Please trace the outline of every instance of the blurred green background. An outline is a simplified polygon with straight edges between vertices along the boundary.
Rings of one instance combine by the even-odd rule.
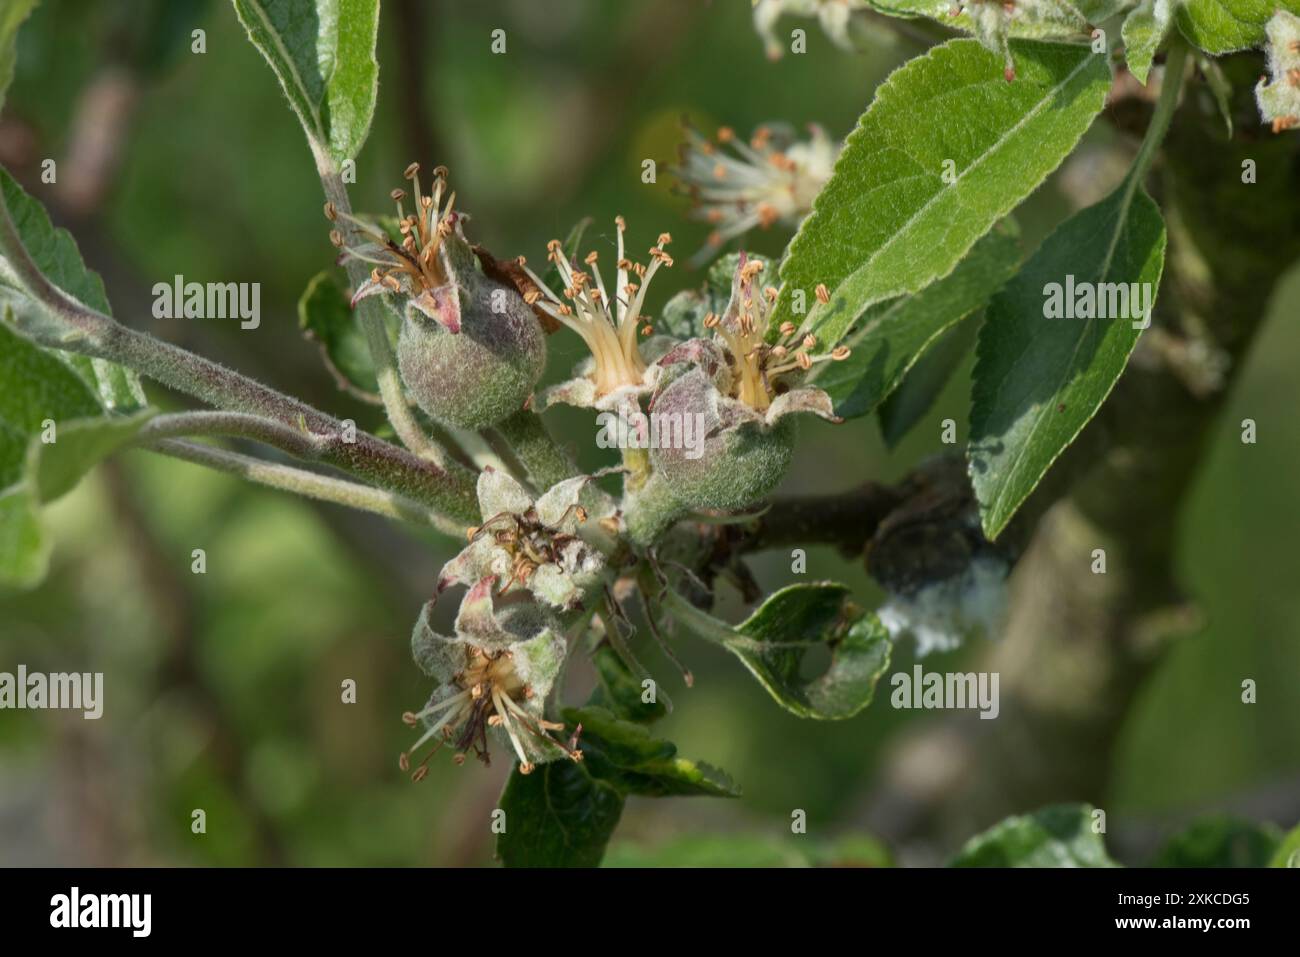
[[[429,692],[407,653],[410,626],[452,545],[369,518],[251,488],[192,466],[134,453],[96,473],[48,513],[57,541],[51,578],[33,593],[0,596],[0,671],[105,671],[106,715],[97,723],[69,713],[0,711],[0,864],[479,864],[491,861],[490,815],[507,768],[442,763],[418,786],[397,771],[397,755],[410,741],[399,715]],[[20,33],[18,73],[0,124],[0,159],[77,237],[87,261],[103,274],[118,318],[238,367],[335,413],[376,425],[375,410],[344,397],[297,330],[295,302],[310,277],[331,262],[318,184],[301,133],[275,81],[224,2],[46,0]],[[407,162],[448,165],[473,237],[498,255],[543,258],[546,241],[591,214],[587,245],[608,247],[615,213],[626,215],[633,249],[670,230],[678,265],[655,280],[650,310],[703,278],[684,263],[708,231],[687,221],[662,169],[675,155],[684,113],[706,130],[778,120],[847,134],[884,76],[915,50],[884,37],[857,57],[838,50],[808,21],[808,54],[766,62],[745,0],[500,0],[489,2],[385,0],[381,20],[379,111],[352,187],[355,207],[383,212]],[[1225,418],[1182,530],[1186,581],[1203,600],[1209,625],[1171,653],[1129,721],[1108,810],[1114,826],[1168,828],[1194,812],[1224,807],[1280,807],[1300,816],[1300,591],[1294,584],[1300,513],[1294,502],[1300,455],[1294,424],[1300,284],[1290,275]],[[743,832],[758,840],[746,861],[781,863],[792,809],[803,808],[818,841],[858,834],[881,752],[903,724],[928,717],[890,709],[886,695],[851,722],[806,723],[779,709],[730,656],[687,638],[677,646],[698,679],[689,692],[657,652],[643,655],[677,702],[661,729],[687,755],[727,768],[746,790],[741,800],[631,801],[610,860],[637,864],[663,846],[676,861],[709,858],[707,836]],[[838,491],[870,477],[892,480],[939,446],[939,419],[967,417],[965,372],[897,453],[886,453],[873,420],[805,428],[787,491]],[[190,280],[262,283],[262,325],[151,319],[149,288],[180,273]],[[1069,208],[1052,179],[1018,215],[1031,247]],[[604,464],[589,416],[561,411],[547,417],[589,468]],[[845,579],[868,605],[880,598],[860,567],[813,547],[807,577]],[[1079,161],[1059,175],[1115,179],[1104,153],[1110,133],[1099,123]],[[765,554],[753,566],[767,588],[790,581],[789,555]],[[581,355],[575,336],[552,336],[552,379]],[[748,248],[775,255],[788,237],[779,231],[751,236]],[[1248,415],[1261,423],[1258,445],[1241,446],[1235,424]],[[978,648],[927,661],[927,668],[957,667]],[[1242,678],[1259,681],[1259,704],[1240,704]],[[38,181],[43,158],[59,160],[58,184]],[[641,183],[643,159],[659,160],[659,183]],[[190,574],[191,549],[206,549],[207,574]],[[509,52],[492,55],[489,33],[505,28]],[[206,810],[207,834],[191,834],[191,809]],[[357,681],[357,704],[340,703],[340,682]],[[206,30],[206,53],[190,52],[190,30]],[[721,614],[741,614],[737,596],[723,593]],[[894,668],[911,669],[910,646],[902,647]]]

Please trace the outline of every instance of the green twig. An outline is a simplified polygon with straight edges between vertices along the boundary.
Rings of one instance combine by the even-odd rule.
[[[399,520],[433,527],[449,535],[458,536],[464,533],[462,526],[406,497],[358,483],[252,457],[201,444],[174,439],[159,439],[142,446],[146,449],[238,476],[251,482],[315,499],[342,505]]]
[[[303,460],[318,460],[326,444],[327,438],[302,429],[288,426],[269,418],[245,413],[217,411],[196,411],[159,415],[149,420],[136,436],[137,444],[146,444],[163,439],[206,436],[224,436],[244,438],[265,444]]]
[[[1144,177],[1168,129],[1180,96],[1184,71],[1188,58],[1188,45],[1175,30],[1167,52],[1159,98],[1131,170],[1130,194]]]

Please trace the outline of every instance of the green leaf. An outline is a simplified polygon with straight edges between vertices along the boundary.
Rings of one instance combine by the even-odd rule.
[[[1172,23],[1171,16],[1171,7],[1175,0],[1142,0],[1141,4],[1130,12],[1124,21],[1121,32],[1128,69],[1139,82],[1146,85],[1155,55],[1167,36]]]
[[[315,151],[327,152],[337,166],[347,159],[355,159],[368,134],[376,102],[378,69],[375,52],[379,13],[379,0],[233,0],[237,16],[276,74]]]
[[[873,613],[864,612],[849,601],[849,590],[843,585],[824,582],[791,585],[773,594],[748,619],[734,628],[698,609],[672,592],[664,594],[665,607],[684,625],[705,638],[721,644],[738,657],[778,703],[798,716],[821,719],[841,719],[853,716],[871,703],[878,679],[888,666],[891,646],[889,635]],[[830,664],[822,675],[811,679],[803,677],[804,658],[816,647],[830,651]]]
[[[1058,805],[1045,808],[1030,815],[1010,817],[970,840],[950,863],[951,867],[1076,867],[1100,868],[1120,866],[1108,856],[1102,836],[1094,831],[1092,823],[1093,808],[1087,805]]]
[[[48,548],[41,531],[38,507],[70,490],[94,464],[129,441],[154,413],[148,410],[129,416],[104,417],[100,400],[85,379],[54,354],[42,349],[0,323],[0,436],[0,550],[0,584],[15,587],[33,587],[43,578],[48,561]],[[5,302],[6,319],[12,319],[12,307]],[[42,441],[52,434],[53,442]]]
[[[620,818],[625,800],[624,793],[611,783],[597,779],[581,763],[558,761],[539,765],[530,775],[522,775],[516,767],[511,773],[499,803],[505,814],[505,830],[498,838],[497,855],[507,867],[594,867],[599,865],[606,846]]]
[[[1002,79],[1003,62],[973,39],[959,39],[940,45],[897,70],[881,87],[841,153],[832,176],[794,238],[780,272],[784,285],[772,318],[772,329],[788,319],[817,333],[822,351],[834,347],[867,307],[901,294],[916,292],[952,271],[980,237],[1032,192],[1070,152],[1101,109],[1111,80],[1107,59],[1086,47],[1018,41],[1013,46],[1020,72],[1013,84]],[[825,306],[813,298],[817,286],[824,283],[831,296]],[[796,289],[809,307],[806,318],[795,311]]]
[[[736,797],[740,791],[726,773],[705,763],[691,761],[677,756],[675,744],[655,737],[643,725],[621,719],[604,707],[588,706],[564,710],[564,718],[570,726],[581,725],[580,747],[584,755],[583,763],[594,777],[613,783],[626,794],[657,797],[672,796],[705,796]]]
[[[1263,45],[1266,39],[1265,24],[1277,9],[1300,14],[1300,2],[1296,0],[1181,0],[1177,6],[1175,17],[1180,30],[1187,39],[1207,53],[1222,54]]]
[[[34,586],[43,578],[48,561],[48,546],[41,531],[34,495],[25,480],[25,466],[30,442],[38,442],[48,420],[55,424],[55,439],[66,421],[99,414],[101,406],[87,384],[63,362],[16,334],[5,323],[0,323],[0,442],[0,585],[25,588]],[[4,304],[7,319],[12,316],[11,306]]]
[[[611,645],[603,644],[591,655],[596,671],[598,684],[588,700],[588,705],[604,707],[622,719],[643,723],[650,723],[666,715],[668,707],[656,696],[654,701],[646,703],[643,699],[643,689],[641,679],[635,676]]]
[[[41,271],[53,284],[85,305],[105,314],[111,313],[101,278],[85,266],[74,239],[66,230],[54,227],[42,205],[23,190],[7,171],[0,169],[0,185],[11,217],[29,255]],[[53,354],[77,372],[96,394],[104,410],[112,412],[130,412],[142,408],[146,401],[138,376],[132,371],[108,361],[70,353],[58,352]],[[51,321],[44,306],[32,299],[23,288],[4,259],[0,257],[0,309],[6,306],[13,311],[7,318],[21,328],[49,328]]]
[[[38,584],[45,576],[48,565],[49,545],[40,526],[39,515],[30,493],[24,485],[14,485],[0,492],[0,586],[14,588],[31,588]]]
[[[97,395],[106,412],[127,414],[142,410],[147,402],[139,376],[134,371],[107,360],[70,353],[54,352],[56,356],[77,371],[90,385]]]
[[[12,81],[17,57],[16,51],[17,35],[20,27],[36,4],[36,0],[10,0],[0,10],[0,107],[3,107],[6,92]]]
[[[975,344],[982,319],[981,314],[959,322],[942,333],[908,372],[898,387],[879,407],[878,418],[883,438],[888,448],[894,449],[908,432],[926,415]]]
[[[707,765],[677,757],[674,744],[652,737],[646,727],[620,719],[604,707],[589,707],[564,711],[565,721],[572,726],[582,725],[579,746],[584,755],[581,762],[562,760],[539,765],[527,776],[514,767],[499,804],[506,815],[506,828],[497,841],[497,854],[508,867],[597,866],[618,822],[627,795],[660,796],[734,796],[739,793],[727,775]]]
[[[0,324],[0,427],[0,488],[6,488],[22,480],[29,442],[41,433],[47,420],[54,422],[56,441],[60,426],[70,420],[97,416],[101,411],[99,402],[83,379],[56,357],[19,336],[4,324]]]
[[[978,241],[970,253],[949,275],[930,284],[918,293],[901,296],[870,307],[841,341],[852,350],[847,360],[816,365],[808,382],[826,391],[834,401],[836,414],[846,418],[866,414],[889,396],[920,357],[938,340],[944,331],[980,307],[1012,276],[1021,259],[1019,244],[1012,230],[996,229]]]
[[[28,483],[36,503],[45,504],[69,492],[97,464],[130,443],[146,423],[156,415],[156,410],[148,409],[130,416],[116,417],[98,417],[68,422],[57,427],[55,442],[47,444],[37,439],[31,441],[28,454]]]
[[[298,303],[299,325],[305,336],[318,342],[325,364],[341,388],[356,392],[363,398],[378,397],[379,387],[367,341],[351,307],[348,295],[331,271],[322,271],[310,280]]]
[[[991,302],[979,338],[972,394],[971,437],[967,456],[986,536],[996,538],[1057,457],[1069,446],[1107,397],[1124,368],[1141,332],[1129,318],[1047,318],[1049,284],[1056,284],[1064,300],[1074,300],[1069,287],[1094,289],[1110,314],[1121,311],[1117,289],[1099,289],[1100,284],[1147,284],[1153,301],[1160,282],[1166,238],[1160,211],[1131,174],[1104,200],[1075,214],[1052,233],[1021,271]],[[1141,315],[1141,308],[1129,305],[1127,314]]]
[[[1170,838],[1154,860],[1152,866],[1181,868],[1192,867],[1268,867],[1281,844],[1282,836],[1278,827],[1268,823],[1259,824],[1226,816],[1217,816],[1196,821],[1184,831]]]
[[[1273,868],[1300,868],[1300,824],[1285,835],[1278,844],[1275,852],[1268,865]]]

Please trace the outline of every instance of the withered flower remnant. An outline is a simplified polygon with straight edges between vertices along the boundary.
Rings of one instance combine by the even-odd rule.
[[[516,290],[485,275],[462,230],[467,217],[455,210],[455,193],[446,197],[446,168],[435,169],[431,194],[422,193],[417,163],[405,170],[413,188],[415,212],[407,213],[405,190],[393,190],[400,244],[381,227],[326,205],[327,217],[350,228],[352,240],[340,229],[331,231],[331,240],[343,249],[343,257],[359,259],[372,266],[370,277],[353,293],[353,304],[368,296],[384,294],[394,299],[403,316],[397,352],[399,370],[406,389],[425,412],[442,424],[471,430],[491,426],[524,407],[545,366],[545,340],[539,323]]]

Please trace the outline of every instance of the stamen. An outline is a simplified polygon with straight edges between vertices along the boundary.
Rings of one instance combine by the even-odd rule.
[[[521,773],[530,773],[523,768],[527,765],[531,769],[525,749],[513,726],[513,722],[509,721],[507,703],[509,699],[500,692],[494,685],[492,693],[492,698],[498,714],[502,719],[502,723],[520,762]]]
[[[388,235],[372,224],[364,221],[351,214],[338,210],[333,203],[326,203],[326,216],[332,221],[342,220],[351,225],[357,230],[374,239],[382,246],[390,242]]]
[[[415,752],[429,740],[435,736],[454,719],[459,720],[463,714],[463,710],[458,708],[448,709],[448,711],[438,721],[429,727],[410,749],[402,754],[400,761],[407,761],[409,767],[409,755]],[[448,700],[459,700],[460,695]],[[404,766],[401,770],[405,771],[409,768]],[[438,747],[442,747],[440,742]]]

